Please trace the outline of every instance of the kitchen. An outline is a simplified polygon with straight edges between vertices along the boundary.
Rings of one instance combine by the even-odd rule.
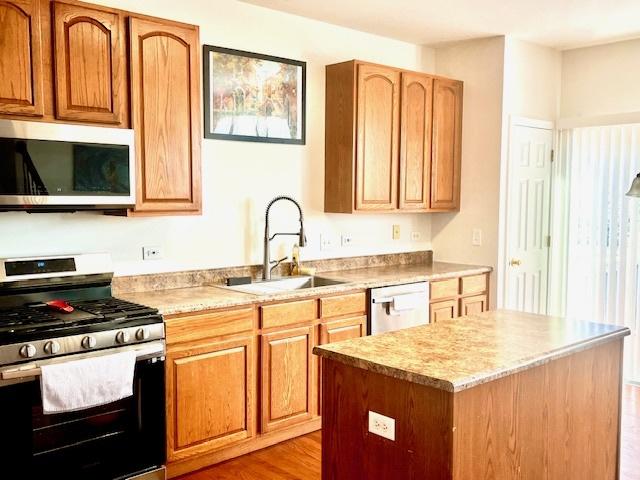
[[[505,282],[508,253],[503,245],[506,197],[504,166],[508,162],[510,118],[520,117],[565,122],[577,118],[620,114],[624,124],[635,123],[632,112],[639,111],[637,89],[627,81],[636,43],[632,40],[593,47],[636,32],[623,30],[605,37],[570,38],[575,31],[558,27],[557,38],[532,43],[511,35],[472,39],[450,38],[443,33],[411,41],[391,21],[378,32],[370,25],[301,12],[285,13],[241,1],[186,1],[179,10],[172,2],[110,1],[94,6],[72,2],[9,2],[2,19],[12,32],[24,32],[25,17],[36,23],[30,31],[40,48],[31,47],[36,102],[20,100],[12,111],[3,99],[2,119],[25,124],[53,141],[108,143],[107,132],[128,130],[134,137],[130,167],[137,167],[129,182],[137,187],[134,209],[111,208],[107,215],[91,211],[32,213],[0,212],[0,257],[11,259],[108,252],[114,263],[102,273],[115,272],[111,287],[115,297],[161,310],[166,328],[166,463],[170,477],[191,472],[274,445],[320,428],[320,362],[312,347],[366,334],[372,305],[369,289],[427,281],[426,294],[434,321],[512,305]],[[385,74],[398,84],[415,72],[428,75],[433,86],[445,80],[462,81],[458,95],[434,87],[430,95],[440,94],[443,115],[429,119],[449,123],[462,137],[440,138],[442,157],[461,161],[440,170],[441,187],[454,192],[442,213],[418,198],[428,184],[418,164],[400,161],[413,153],[402,150],[407,134],[420,134],[421,129],[404,130],[415,110],[401,111],[402,100],[391,103],[397,123],[374,148],[393,148],[395,165],[370,192],[393,200],[353,203],[354,192],[368,192],[350,172],[358,156],[376,156],[369,151],[339,158],[328,154],[333,145],[364,144],[356,136],[349,108],[332,110],[354,86],[332,81],[329,67],[372,69],[374,80]],[[231,141],[217,137],[207,122],[207,61],[223,51],[203,51],[203,45],[305,62],[302,105],[293,113],[300,118],[297,143]],[[89,46],[105,56],[104,29],[111,30],[113,71],[88,70],[83,74],[110,77],[114,92],[107,108],[76,108],[87,96],[63,91],[83,70],[73,57]],[[263,263],[289,257],[272,276],[288,275],[292,249],[304,237],[299,253],[302,272],[342,283],[308,288],[286,286],[250,293],[241,285],[225,287],[227,277],[262,278]],[[95,43],[73,43],[73,28],[64,33],[65,22],[96,34]],[[265,210],[272,199],[283,194],[299,202],[303,217],[292,202],[280,201],[271,207],[269,233],[265,236]],[[19,40],[2,53],[1,77],[13,79],[5,61],[26,45]],[[175,66],[174,86],[154,84],[157,69]],[[226,410],[224,422],[213,413],[222,392],[238,401]],[[611,73],[611,88],[593,90],[602,83],[594,64]],[[163,50],[186,62],[160,67]],[[394,204],[408,184],[418,196],[403,195],[410,208]],[[74,21],[88,17],[103,25],[96,30]],[[157,30],[179,42],[154,43]],[[372,83],[373,97],[385,94],[383,82]],[[279,391],[285,402],[273,405],[269,391]],[[293,235],[274,237],[265,256],[265,238],[279,232]],[[424,157],[433,145],[412,146]],[[406,172],[423,183],[400,182]],[[622,199],[633,177],[627,176],[619,195]],[[371,17],[382,18],[382,11],[371,9]],[[214,375],[223,366],[232,374]],[[550,295],[557,291],[550,274]],[[373,212],[348,214],[369,207]],[[632,350],[627,339],[624,354]]]

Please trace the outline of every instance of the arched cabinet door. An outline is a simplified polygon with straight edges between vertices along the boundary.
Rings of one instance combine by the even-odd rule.
[[[400,73],[396,69],[361,63],[358,67],[357,86],[357,119],[356,182],[355,205],[356,210],[372,210],[379,211],[397,209],[398,148]]]
[[[40,0],[10,1],[0,1],[0,114],[35,116],[42,116],[44,111],[42,65],[42,43],[40,25]]]
[[[53,2],[53,21],[55,77],[55,95],[56,119],[111,124],[118,125],[122,123],[123,101],[126,94],[125,47],[123,21],[120,13],[114,10],[82,6],[60,2]]]
[[[135,211],[157,213],[180,212],[199,212],[201,207],[200,134],[199,35],[198,28],[170,23],[165,23],[132,17],[130,21],[130,58],[132,122],[135,131],[137,166],[137,197]]]
[[[442,210],[446,211],[459,209],[460,205],[461,136],[462,122],[462,97],[463,91],[462,82],[438,78],[434,80],[433,105],[433,127],[431,181],[431,197],[430,206],[432,210]]]

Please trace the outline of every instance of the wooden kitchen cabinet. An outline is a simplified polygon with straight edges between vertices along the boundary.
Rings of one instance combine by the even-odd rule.
[[[247,335],[230,339],[211,339],[198,343],[193,342],[170,348],[167,354],[166,369],[167,387],[167,440],[169,461],[178,460],[229,446],[254,436],[255,395],[254,366],[254,336]]]
[[[44,90],[40,9],[40,0],[35,0],[0,1],[0,114],[29,116],[33,117],[42,116],[44,112]]]
[[[403,72],[402,77],[400,150],[399,191],[399,208],[403,210],[428,210],[430,206],[431,150],[433,86],[433,78],[427,75]]]
[[[462,82],[400,69],[354,60],[326,66],[325,141],[325,211],[332,213],[350,213],[372,211],[418,212],[441,211],[453,211],[459,209],[462,96]]]
[[[458,305],[458,300],[446,300],[444,301],[434,302],[430,304],[429,308],[430,316],[430,323],[435,323],[442,320],[446,320],[456,318],[459,316]]]
[[[121,12],[103,7],[96,7],[56,1],[52,3],[53,16],[52,25],[55,72],[55,94],[56,118],[84,122],[93,122],[118,125],[122,123],[122,113],[126,106],[126,70],[125,61],[126,55],[123,17]]]
[[[481,313],[487,310],[488,297],[487,294],[482,294],[468,297],[464,297],[460,299],[460,315],[463,316],[472,315],[476,314]]]
[[[489,272],[475,275],[471,275],[430,282],[430,323],[479,313],[489,310]]]
[[[269,432],[311,419],[316,410],[317,392],[317,380],[314,373],[315,360],[311,351],[316,344],[313,325],[286,330],[261,335],[261,432]]]
[[[431,165],[431,192],[430,207],[434,210],[457,210],[460,206],[461,137],[462,119],[462,82],[438,78],[434,80],[433,99],[433,141]]]
[[[349,339],[358,338],[366,335],[367,323],[367,316],[358,316],[358,317],[336,320],[325,323],[320,325],[320,344],[324,344],[333,343]]]
[[[200,123],[200,93],[199,32],[198,27],[133,17],[129,19],[130,41],[130,59],[132,122],[135,133],[137,161],[137,195],[135,211],[148,213],[179,212],[199,212],[201,208]]]

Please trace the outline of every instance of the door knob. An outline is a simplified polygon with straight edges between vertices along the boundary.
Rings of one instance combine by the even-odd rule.
[[[511,259],[509,263],[511,267],[512,266],[520,266],[521,264],[521,260],[517,259]]]

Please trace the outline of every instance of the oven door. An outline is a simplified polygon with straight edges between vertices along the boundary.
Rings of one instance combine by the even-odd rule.
[[[163,472],[165,456],[164,365],[163,357],[151,357],[138,357],[134,377],[134,396],[106,405],[75,412],[47,415],[43,414],[39,378],[33,376],[31,381],[0,386],[0,464],[1,478],[63,478],[71,480],[103,480],[124,479],[147,473],[144,478],[164,478],[163,474],[151,474],[156,471]]]

